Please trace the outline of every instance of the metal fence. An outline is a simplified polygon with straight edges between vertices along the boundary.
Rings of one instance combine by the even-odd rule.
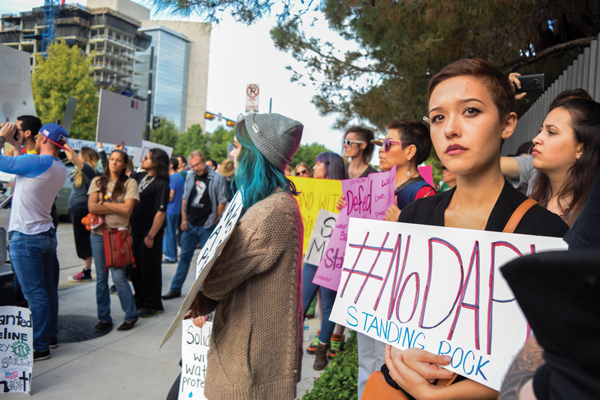
[[[514,133],[511,137],[507,139],[503,147],[503,155],[514,153],[520,144],[533,139],[539,132],[539,130],[547,114],[549,106],[559,93],[565,90],[581,88],[586,90],[596,101],[600,101],[600,34],[578,57],[563,73],[537,100],[524,115],[519,118],[518,124]]]

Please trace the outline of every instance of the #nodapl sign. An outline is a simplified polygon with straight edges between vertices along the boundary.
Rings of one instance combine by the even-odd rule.
[[[527,323],[499,269],[505,263],[521,255],[550,250],[562,250],[568,248],[562,239],[545,237],[356,219],[352,217],[339,288],[330,319],[366,335],[401,349],[418,347],[435,354],[448,355],[453,357],[448,369],[497,390],[514,357],[521,349],[528,335]]]

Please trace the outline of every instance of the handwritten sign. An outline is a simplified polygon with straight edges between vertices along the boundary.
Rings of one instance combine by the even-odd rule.
[[[338,215],[329,211],[321,209],[317,217],[312,234],[310,238],[308,249],[304,258],[304,262],[313,265],[318,265],[323,255],[326,246],[332,233]]]
[[[288,177],[295,185],[297,190],[302,193],[297,198],[304,225],[304,235],[303,254],[306,254],[313,229],[320,209],[323,209],[338,214],[336,206],[338,200],[342,193],[341,180],[333,180],[293,177]]]
[[[201,329],[194,326],[190,319],[182,321],[182,368],[179,394],[178,399],[195,399],[206,400],[204,394],[204,390],[207,368],[207,354],[209,349],[210,339],[213,323],[208,321]]]
[[[202,286],[212,267],[230,238],[243,209],[242,196],[239,190],[232,199],[213,232],[201,250],[197,260],[196,275],[196,279],[189,292],[183,302],[177,315],[165,335],[159,347],[159,350],[181,325],[184,317]]]
[[[536,236],[354,219],[350,220],[349,236],[340,284],[330,320],[401,349],[418,347],[435,354],[451,356],[452,360],[447,369],[499,391],[503,377],[528,336],[527,324],[511,291],[498,269],[513,258],[535,252],[566,249],[567,245],[561,239]]]
[[[31,394],[31,379],[33,360],[33,338],[31,312],[26,308],[11,306],[2,306],[0,309],[0,383],[3,393],[16,392]]]
[[[147,154],[151,150],[157,148],[164,150],[167,154],[170,159],[173,151],[172,147],[159,144],[150,141],[142,140],[141,147],[141,151],[136,152],[135,156],[133,158],[133,164],[137,166],[141,165],[142,160]]]
[[[383,220],[390,205],[396,203],[394,194],[396,170],[395,165],[390,171],[371,174],[367,177],[347,180],[342,180],[342,186],[347,205],[341,211],[336,221],[335,228],[327,245],[324,255],[319,264],[312,283],[314,283],[332,290],[337,290],[339,284],[346,245],[348,232],[348,224],[350,217],[369,219]]]
[[[32,93],[31,82],[30,54],[26,52],[17,50],[5,45],[0,44],[0,124],[7,121],[16,123],[16,117],[23,115],[37,116]]]
[[[431,186],[435,188],[436,186],[434,185],[431,165],[427,165],[422,167],[418,167],[418,171],[420,176]]]

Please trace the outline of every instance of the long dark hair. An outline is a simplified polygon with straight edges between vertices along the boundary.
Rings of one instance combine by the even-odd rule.
[[[562,186],[557,195],[558,207],[566,213],[563,218],[570,227],[581,211],[589,195],[596,173],[600,166],[600,103],[594,101],[577,98],[571,98],[563,102],[558,106],[568,111],[571,118],[571,123],[576,141],[583,144],[583,151],[581,156],[569,170]],[[533,183],[531,197],[545,207],[553,195],[548,177],[541,172]],[[569,204],[564,204],[569,197],[571,198]]]
[[[124,167],[119,176],[112,192],[113,199],[115,199],[124,192],[125,188],[125,184],[129,178],[126,173],[127,167],[129,160],[128,154],[121,150],[114,150],[111,154],[117,153],[120,154],[123,161]],[[110,170],[107,166],[104,170],[103,174],[99,177],[99,186],[103,197],[107,192],[107,186],[110,179]]]
[[[156,178],[159,178],[169,180],[169,158],[167,154],[164,150],[158,148],[154,148],[149,151],[149,153],[151,160],[155,165]]]
[[[331,152],[322,152],[316,157],[316,161],[324,164],[325,170],[324,179],[330,179],[339,180],[348,179],[348,175],[342,157],[335,153]]]

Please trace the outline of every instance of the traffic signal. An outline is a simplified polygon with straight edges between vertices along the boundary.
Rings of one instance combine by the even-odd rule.
[[[227,126],[230,127],[234,127],[236,126],[236,122],[235,122],[231,120],[227,120],[226,123]]]
[[[160,126],[160,117],[153,117],[152,120],[152,129],[155,130],[159,128]]]
[[[214,116],[216,115],[209,112],[205,112],[205,119],[210,120],[214,120],[216,116]]]

